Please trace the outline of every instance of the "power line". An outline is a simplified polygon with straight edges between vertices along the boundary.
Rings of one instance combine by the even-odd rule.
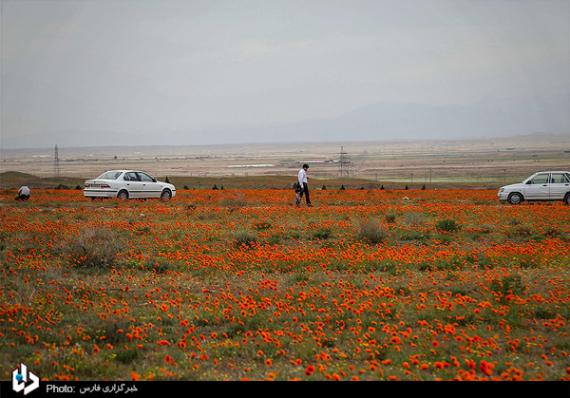
[[[348,153],[344,151],[344,147],[342,145],[341,148],[339,155],[339,171],[340,177],[344,176],[349,177],[350,173],[350,160],[348,156]]]
[[[59,159],[58,146],[56,143],[54,151],[54,174],[56,178],[59,178],[60,176],[60,166]]]

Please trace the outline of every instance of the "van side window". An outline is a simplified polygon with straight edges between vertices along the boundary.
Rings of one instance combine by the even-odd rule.
[[[557,184],[560,183],[568,183],[569,181],[567,175],[562,173],[552,173],[551,176],[551,183]]]
[[[533,178],[532,183],[533,184],[547,184],[549,179],[549,175],[545,173],[543,174],[539,174]]]

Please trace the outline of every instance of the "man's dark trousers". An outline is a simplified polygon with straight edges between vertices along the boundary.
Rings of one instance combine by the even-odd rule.
[[[311,204],[309,190],[308,185],[307,183],[303,183],[303,189],[300,194],[301,200],[304,194],[305,196],[306,202],[309,207]]]

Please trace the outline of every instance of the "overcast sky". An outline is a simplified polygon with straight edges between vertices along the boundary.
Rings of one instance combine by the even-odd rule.
[[[352,139],[351,122],[356,114],[373,120],[353,135],[359,139],[393,138],[388,130],[398,133],[398,122],[383,123],[382,111],[407,114],[408,105],[424,107],[405,129],[409,137],[430,138],[438,128],[438,114],[476,106],[478,111],[461,113],[465,119],[448,123],[450,133],[464,138],[483,132],[530,133],[524,129],[569,134],[569,0],[343,0],[262,1],[86,0],[1,0],[1,143],[2,148],[92,145],[202,144],[327,138],[327,126],[344,126],[334,132],[334,139]],[[481,104],[506,104],[513,116],[472,130],[467,127],[486,117]],[[534,114],[532,121],[517,124],[518,114]],[[433,122],[429,129],[422,130],[423,116]]]

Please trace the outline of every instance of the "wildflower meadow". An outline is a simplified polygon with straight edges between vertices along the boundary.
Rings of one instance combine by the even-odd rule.
[[[570,380],[569,296],[570,290],[570,206],[554,203],[507,205],[498,203],[495,190],[317,190],[312,193],[314,208],[295,208],[292,190],[182,190],[168,203],[152,200],[88,200],[77,190],[35,190],[29,202],[15,203],[12,191],[0,191],[0,363],[4,380],[9,378],[14,365],[23,361],[45,380]]]

